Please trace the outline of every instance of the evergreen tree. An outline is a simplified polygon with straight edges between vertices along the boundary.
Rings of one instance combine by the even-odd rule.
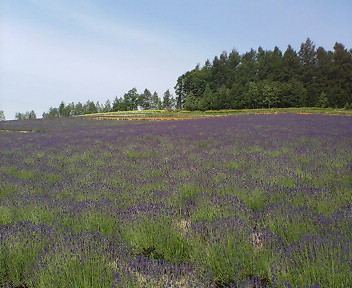
[[[110,112],[112,108],[110,100],[107,100],[104,105],[102,109],[102,112],[107,113],[105,112]]]
[[[3,110],[0,110],[0,121],[5,121],[6,120],[5,115]]]
[[[194,95],[192,91],[191,91],[187,97],[185,102],[184,105],[185,109],[186,109],[190,111],[198,110],[198,100]]]
[[[98,111],[96,105],[93,101],[88,100],[83,106],[84,114],[90,114],[97,113]]]
[[[74,115],[75,110],[75,106],[74,102],[72,102],[68,104],[65,109],[69,112],[67,112],[68,114],[68,116],[70,116]]]
[[[269,80],[275,81],[280,80],[282,77],[282,53],[278,47],[274,47],[274,51],[265,51],[260,47],[259,46],[257,56],[256,54],[257,68],[258,80],[266,80],[271,79]]]
[[[96,110],[97,112],[94,113],[98,113],[102,112],[103,108],[99,101],[98,100],[95,104]]]
[[[59,117],[61,117],[65,116],[65,103],[62,101],[59,105],[58,112],[59,110]]]
[[[276,45],[272,53],[270,53],[270,74],[269,72],[268,78],[274,81],[279,81],[281,80],[283,76],[282,71],[282,52]]]
[[[113,102],[111,111],[115,112],[119,111],[123,111],[126,110],[124,101],[123,100],[123,99],[116,97],[115,98]]]
[[[37,118],[36,114],[34,110],[30,110],[32,111],[26,113],[26,118],[29,119],[37,119]]]
[[[81,102],[78,102],[74,107],[74,115],[82,115],[84,114],[84,110],[83,105]]]
[[[15,118],[18,120],[21,120],[36,119],[36,112],[35,114],[34,110],[30,110],[32,111],[28,111],[24,113],[21,113],[19,112],[15,114]]]
[[[162,108],[165,109],[171,109],[175,108],[173,106],[174,102],[173,104],[173,98],[168,88],[164,93],[163,97]]]
[[[74,103],[73,103],[66,105],[63,101],[59,104],[58,111],[58,115],[59,113],[58,117],[67,117],[71,115],[73,110]]]
[[[228,71],[228,67],[227,63],[228,59],[227,51],[223,51],[220,56],[220,57],[215,56],[213,60],[212,67],[212,73],[210,74],[212,85],[212,87],[216,90],[218,90],[221,86],[226,84],[226,80]]]
[[[320,107],[326,106],[327,108],[329,105],[329,98],[328,91],[331,91],[331,80],[334,76],[332,75],[333,65],[333,54],[331,51],[327,51],[322,47],[318,47],[316,55],[317,60],[316,63],[316,80],[319,92],[319,96],[317,105]],[[324,99],[322,103],[322,94]],[[326,100],[325,98],[326,95]]]
[[[45,111],[42,115],[43,118],[54,118],[59,117],[59,113],[58,108],[56,108],[50,107],[48,112],[46,114]]]
[[[151,101],[151,109],[157,110],[161,110],[162,108],[162,103],[159,97],[157,92],[155,91],[152,96]]]
[[[282,58],[282,76],[281,80],[284,81],[289,81],[293,80],[299,76],[300,64],[300,60],[295,50],[289,45],[288,46]]]
[[[204,111],[207,110],[214,109],[214,96],[209,84],[207,84],[202,96],[199,101],[198,104],[199,111],[200,110]]]
[[[258,80],[258,74],[257,55],[255,50],[253,49],[252,49],[248,52],[247,52],[242,56],[241,61],[241,65],[239,65],[237,70],[238,72],[237,77],[239,81],[240,84],[241,82],[244,86],[248,81],[254,81],[254,82]]]
[[[15,119],[18,120],[24,120],[25,119],[25,115],[23,113],[19,112],[18,111],[15,115]]]
[[[186,108],[184,107],[187,95],[187,92],[185,86],[185,80],[186,76],[185,74],[178,77],[176,86],[174,87],[176,95],[176,109],[180,109]]]
[[[227,65],[228,69],[227,76],[225,85],[227,89],[228,88],[231,88],[233,84],[236,80],[237,74],[237,67],[238,69],[240,62],[241,64],[241,57],[238,52],[238,51],[234,49],[230,52],[232,53],[229,53],[227,62],[229,63]],[[222,88],[221,86],[220,89]]]
[[[334,106],[343,107],[347,104],[352,103],[352,56],[343,44],[336,42],[334,46],[333,60],[332,69],[332,74],[330,78],[330,98],[332,103],[334,103]]]
[[[315,73],[316,61],[316,52],[314,43],[308,38],[307,38],[306,42],[301,44],[300,49],[298,53],[301,65],[301,80],[304,86],[307,91],[307,96],[305,100],[305,106],[312,106],[316,105],[319,95],[319,91],[317,88]]]
[[[352,71],[352,49],[348,50],[340,43],[335,43],[334,52],[326,51],[321,47],[316,50],[313,42],[308,38],[300,47],[298,53],[289,45],[283,55],[279,48],[275,47],[272,51],[259,47],[257,52],[252,49],[240,56],[235,49],[229,54],[222,52],[220,56],[215,56],[211,63],[208,59],[202,68],[197,65],[195,69],[188,71],[179,77],[175,89],[179,107],[194,107],[194,102],[203,109],[219,107],[219,109],[238,108],[269,107],[275,106],[280,107],[292,107],[323,105],[320,98],[323,91],[327,96],[329,106],[343,107],[352,103]],[[217,99],[209,100],[210,94]],[[188,96],[192,96],[191,101],[187,101]],[[205,87],[209,86],[210,90]]]

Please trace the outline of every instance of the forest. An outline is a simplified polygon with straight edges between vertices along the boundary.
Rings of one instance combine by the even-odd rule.
[[[194,69],[178,77],[175,89],[175,97],[168,88],[161,99],[157,92],[152,93],[147,88],[140,94],[135,87],[131,89],[121,97],[116,97],[112,102],[108,100],[103,104],[89,100],[85,103],[69,103],[61,102],[58,107],[50,107],[49,111],[43,113],[43,118],[63,117],[104,112],[139,110],[158,110],[162,109],[173,110],[202,110],[277,108],[297,107],[352,108],[352,49],[348,49],[341,43],[336,42],[332,52],[321,47],[316,48],[313,41],[308,38],[301,44],[298,52],[289,45],[284,53],[277,46],[272,50],[264,50],[261,46],[256,50],[252,49],[241,56],[237,50],[232,50],[229,54],[225,51],[211,61],[207,59],[202,67],[199,63]],[[16,119],[24,119],[32,113],[16,113]]]
[[[348,51],[342,43],[335,43],[333,51],[327,51],[322,47],[316,48],[314,43],[308,38],[300,47],[298,53],[289,45],[283,54],[277,46],[271,51],[259,47],[257,51],[252,49],[241,56],[235,49],[230,53],[222,52],[220,56],[215,56],[211,63],[208,59],[201,68],[199,64],[192,70],[185,73],[178,78],[175,89],[177,96],[177,107],[191,110],[228,109],[286,107],[328,107],[349,108],[352,103],[352,48]]]

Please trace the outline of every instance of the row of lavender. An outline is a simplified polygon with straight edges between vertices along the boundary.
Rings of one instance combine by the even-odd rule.
[[[1,155],[0,196],[0,286],[31,287],[345,287],[351,286],[352,164],[352,118],[339,116],[299,115],[278,115],[229,116],[220,118],[161,122],[131,122],[66,119],[4,122],[0,124]]]

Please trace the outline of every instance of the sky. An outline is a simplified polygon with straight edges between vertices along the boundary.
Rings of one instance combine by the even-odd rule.
[[[174,87],[179,76],[221,53],[235,49],[241,54],[260,46],[266,50],[272,50],[276,45],[284,52],[289,44],[298,52],[301,43],[309,37],[317,47],[321,46],[328,50],[333,50],[334,42],[339,42],[352,49],[352,0],[148,0],[0,0],[0,110],[4,111],[6,119],[14,119],[16,112],[23,112],[34,110],[39,117],[51,107],[58,107],[61,101],[67,103],[76,102],[98,101],[103,104],[108,99],[112,102],[115,97],[121,97],[134,86],[141,94],[146,87],[152,92],[157,91],[160,97],[168,88],[174,94]]]

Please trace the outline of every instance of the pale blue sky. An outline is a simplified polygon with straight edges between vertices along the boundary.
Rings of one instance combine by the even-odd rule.
[[[261,46],[265,49],[273,49],[276,45],[284,52],[290,43],[294,49],[299,50],[299,45],[309,37],[318,46],[331,50],[336,41],[343,43],[348,48],[352,48],[352,0],[346,0],[256,0],[196,0],[89,0],[85,1],[81,0],[0,0],[0,110],[4,110],[7,119],[13,119],[16,112],[24,112],[34,109],[38,117],[51,106],[57,107],[62,100],[66,103],[91,100],[103,103],[108,99],[113,100],[115,96],[120,97],[131,88],[136,87],[140,93],[146,88],[157,91],[160,97],[167,88],[173,91],[178,76],[224,51],[238,50],[241,54]]]

